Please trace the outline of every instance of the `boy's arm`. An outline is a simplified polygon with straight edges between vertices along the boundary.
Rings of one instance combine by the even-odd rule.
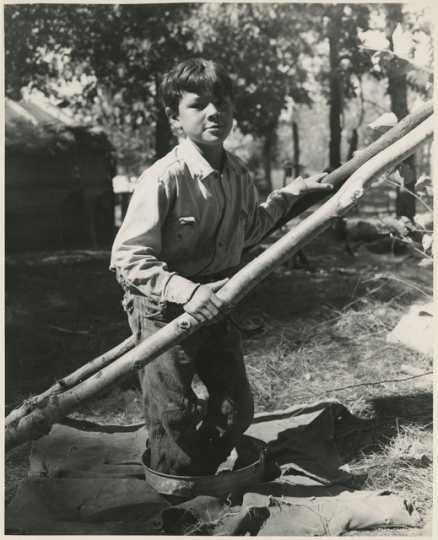
[[[275,223],[288,213],[290,209],[296,201],[300,199],[302,195],[315,191],[326,191],[328,192],[332,190],[331,184],[325,184],[321,182],[327,173],[321,173],[307,178],[297,177],[286,186],[272,192],[264,203],[258,204],[258,193],[256,188],[251,180],[248,193],[248,215],[245,242],[245,247],[256,245],[272,228]]]
[[[169,272],[167,264],[160,259],[162,247],[162,235],[161,230],[169,209],[172,198],[170,183],[157,179],[146,174],[138,183],[131,199],[126,216],[113,244],[111,259],[111,269],[116,270],[127,284],[135,288],[144,295],[154,297],[159,301],[168,301],[183,304],[187,302],[199,285],[175,273]]]
[[[145,175],[140,181],[131,199],[126,216],[114,242],[111,260],[111,269],[116,270],[127,284],[137,289],[141,293],[147,296],[156,298],[158,302],[166,301],[184,305],[184,310],[200,322],[205,322],[211,320],[220,315],[222,301],[214,294],[227,280],[201,285],[168,270],[167,264],[160,259],[161,249],[162,227],[171,203],[172,197],[168,183]]]

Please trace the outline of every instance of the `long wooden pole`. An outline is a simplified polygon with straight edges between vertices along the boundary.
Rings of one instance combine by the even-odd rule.
[[[433,134],[433,118],[431,116],[401,139],[373,158],[357,170],[345,184],[341,190],[312,214],[233,276],[217,294],[223,299],[226,310],[230,310],[253,288],[285,260],[329,226],[332,219],[342,216],[363,196],[365,189],[373,179],[385,170],[396,166],[410,155]],[[5,443],[7,450],[28,440],[34,439],[49,432],[52,424],[61,419],[80,405],[84,401],[94,396],[100,391],[117,382],[132,372],[141,368],[196,331],[202,325],[186,313],[177,318],[146,340],[76,386],[60,394],[51,395],[33,411],[6,426]]]
[[[422,106],[390,130],[371,145],[364,149],[352,159],[328,175],[325,180],[338,189],[349,176],[369,159],[403,136],[420,123],[432,113],[432,103],[428,102]],[[94,360],[86,364],[74,373],[65,377],[43,393],[25,400],[21,406],[10,413],[6,419],[6,425],[28,414],[42,402],[48,399],[50,395],[62,392],[72,387],[97,371],[125,352],[125,346],[127,342],[123,343]],[[268,234],[270,234],[290,219],[327,196],[323,194],[316,193],[305,197],[296,203],[289,214],[279,222],[275,226]],[[133,347],[133,338],[127,338],[130,343],[128,349]]]
[[[5,421],[5,425],[15,422],[25,416],[45,402],[52,395],[61,393],[75,386],[87,378],[112,362],[134,347],[136,341],[134,336],[131,336],[108,351],[85,364],[70,374],[59,380],[44,392],[36,396],[32,396],[24,401],[21,406],[11,411],[8,415]]]

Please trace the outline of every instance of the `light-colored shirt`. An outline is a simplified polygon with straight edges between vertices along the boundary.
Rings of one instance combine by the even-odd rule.
[[[244,247],[255,245],[291,207],[298,197],[282,190],[274,191],[263,204],[259,204],[257,191],[246,167],[240,159],[227,151],[222,172],[213,169],[188,138],[142,174],[132,196],[125,218],[113,244],[110,268],[117,271],[125,283],[147,296],[153,296],[157,301],[186,303],[197,286],[196,277],[216,274],[239,265]]]

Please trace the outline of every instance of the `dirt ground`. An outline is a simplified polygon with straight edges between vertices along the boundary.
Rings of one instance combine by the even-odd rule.
[[[344,244],[334,242],[329,232],[306,247],[310,268],[297,268],[291,260],[262,282],[232,315],[235,322],[243,328],[247,368],[258,411],[272,410],[327,398],[336,398],[357,415],[374,420],[373,443],[348,457],[351,471],[369,474],[365,486],[369,489],[390,489],[412,498],[426,522],[430,519],[432,500],[432,377],[409,378],[402,368],[405,364],[424,372],[432,371],[431,359],[386,341],[386,336],[410,304],[429,300],[432,292],[432,269],[418,268],[418,260],[406,255],[375,254],[362,247],[357,248],[355,257],[348,253]],[[73,252],[24,254],[6,259],[6,407],[8,412],[30,395],[41,392],[58,379],[126,338],[129,330],[120,302],[120,290],[108,268],[109,252]],[[131,378],[86,404],[74,415],[102,422],[123,424],[141,421],[141,397],[135,378]],[[20,481],[26,475],[29,444],[9,452],[6,461],[6,503],[12,498]],[[386,535],[418,535],[420,530],[385,530]]]

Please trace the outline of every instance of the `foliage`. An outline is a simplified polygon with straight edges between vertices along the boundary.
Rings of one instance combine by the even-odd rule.
[[[121,162],[132,172],[136,172],[154,157],[159,107],[157,101],[157,85],[161,74],[169,65],[189,56],[204,55],[220,60],[231,72],[236,84],[236,117],[242,134],[251,134],[256,140],[271,137],[271,145],[275,144],[277,126],[289,98],[296,104],[312,105],[314,97],[330,99],[330,69],[328,59],[328,28],[331,19],[339,30],[339,75],[342,81],[342,105],[355,96],[362,96],[362,74],[371,69],[373,53],[361,46],[364,33],[373,26],[369,17],[379,9],[363,4],[347,4],[333,5],[289,3],[209,3],[198,3],[126,5],[54,4],[26,4],[5,6],[5,51],[6,95],[18,100],[23,87],[40,89],[59,106],[69,107],[79,121],[96,123],[104,127],[116,148]],[[427,13],[406,15],[404,24],[419,43],[431,32]]]
[[[430,201],[432,193],[431,177],[423,175],[417,179],[415,186],[415,193],[409,190],[404,184],[404,177],[396,170],[383,176],[380,180],[400,190],[406,191],[419,202],[422,211],[413,219],[403,216],[398,218],[392,217],[387,217],[383,220],[387,230],[393,238],[405,243],[414,255],[421,257],[421,265],[426,266],[432,263],[433,255],[432,251],[433,243],[433,212]]]
[[[153,139],[153,127],[157,113],[156,93],[160,74],[177,60],[197,53],[223,61],[236,80],[236,114],[240,129],[257,137],[276,129],[287,94],[299,102],[310,102],[304,84],[308,73],[301,63],[302,55],[311,53],[303,34],[309,31],[311,21],[304,16],[305,5],[203,4],[166,5],[156,5],[41,5],[7,6],[5,12],[7,95],[18,99],[22,86],[38,88],[75,112],[78,118],[99,122],[109,131],[118,148],[128,147],[130,141]],[[24,35],[24,40],[17,40],[16,35]],[[291,26],[297,30],[290,36]],[[152,143],[147,152],[152,153]]]
[[[7,95],[18,99],[23,86],[40,89],[54,99],[58,105],[69,107],[80,120],[98,122],[107,130],[123,159],[124,152],[135,155],[145,140],[153,141],[157,113],[156,92],[157,83],[156,74],[184,55],[187,28],[183,23],[192,9],[190,4],[174,6],[150,5],[56,5],[39,4],[33,5],[5,6],[5,26]],[[143,158],[152,158],[153,144],[149,144]],[[22,35],[24,39],[18,40],[16,35]]]
[[[386,37],[383,45],[378,48],[367,47],[367,37],[364,35],[364,45],[362,49],[370,56],[373,68],[370,72],[379,80],[395,72],[406,75],[406,80],[409,88],[419,94],[423,99],[431,97],[433,89],[433,47],[432,28],[430,8],[417,9],[413,10],[406,5],[395,4],[382,6],[377,4],[373,6],[374,17],[373,30],[379,32]]]
[[[370,10],[367,4],[344,4],[334,5],[310,4],[308,7],[314,33],[313,44],[316,48],[320,42],[326,49],[331,25],[336,28],[338,36],[338,51],[339,61],[338,70],[342,76],[344,98],[349,99],[357,96],[358,88],[357,78],[370,69],[371,65],[368,55],[363,51],[361,34],[369,29],[369,22]],[[318,79],[322,85],[322,91],[326,97],[330,97],[328,82],[331,76],[330,67],[326,59],[319,74]]]
[[[307,71],[302,65],[303,56],[312,53],[304,36],[310,27],[310,21],[305,15],[305,6],[293,4],[215,4],[205,3],[196,16],[197,36],[199,41],[196,45],[198,51],[223,63],[234,76],[236,91],[236,116],[240,129],[245,133],[250,133],[257,137],[263,137],[266,133],[277,127],[280,113],[285,106],[287,96],[291,96],[297,103],[310,103],[309,96],[305,86],[307,79]]]

